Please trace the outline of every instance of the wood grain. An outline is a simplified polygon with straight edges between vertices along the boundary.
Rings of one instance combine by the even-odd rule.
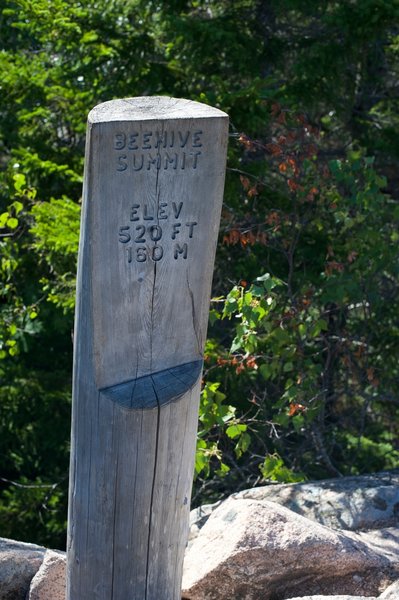
[[[118,100],[101,104],[90,113],[88,123],[75,330],[73,402],[68,547],[67,600],[177,600],[180,596],[182,564],[187,536],[203,349],[206,333],[212,275],[224,182],[228,119],[222,111],[191,101],[161,97]]]

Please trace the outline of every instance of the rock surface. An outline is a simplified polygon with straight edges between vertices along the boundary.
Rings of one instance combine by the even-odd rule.
[[[309,594],[349,594],[361,596],[377,595],[397,578],[399,573],[398,536],[390,540],[389,548],[385,548],[380,538],[374,542],[352,532],[338,532],[299,515],[276,503],[233,496],[216,508],[187,552],[185,560],[183,582],[183,597],[190,600],[230,600],[235,597],[244,600],[274,600]]]
[[[198,535],[201,529],[205,524],[209,517],[212,513],[223,501],[220,501],[213,504],[208,504],[200,506],[190,512],[190,525],[189,532],[188,547],[190,547],[193,541]]]
[[[24,600],[26,596],[31,580],[39,568],[45,553],[45,548],[32,544],[24,543],[3,538],[0,538],[0,600]]]
[[[28,600],[65,600],[66,586],[66,553],[47,550],[45,554],[44,559],[38,571],[31,581]]]
[[[361,596],[353,596],[343,595],[335,596],[337,595],[332,596],[320,595],[314,596],[305,596],[288,599],[291,600],[380,600],[376,598],[368,596],[369,597]]]
[[[288,599],[291,600],[380,600],[376,598],[368,596],[369,597],[361,596],[353,596],[343,595],[335,596],[337,595],[332,596],[320,595],[314,596],[305,596]]]
[[[235,494],[225,501],[195,509],[191,514],[191,540],[186,552],[183,599],[196,600],[399,600],[399,470],[380,474],[301,484],[264,486]],[[0,538],[0,600],[65,600],[65,554],[47,550],[42,547]]]
[[[399,580],[389,586],[381,595],[378,600],[399,600]]]
[[[295,484],[274,484],[242,491],[233,495],[237,498],[274,501],[299,514],[331,528],[357,531],[399,526],[399,469],[370,475],[346,477],[321,481]],[[191,538],[193,539],[212,512],[220,503],[206,505],[202,513],[202,506],[191,512]]]

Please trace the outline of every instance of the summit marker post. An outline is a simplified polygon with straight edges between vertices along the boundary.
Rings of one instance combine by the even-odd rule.
[[[67,600],[178,600],[180,596],[183,559],[187,538],[203,352],[206,334],[213,268],[224,186],[228,123],[228,115],[217,109],[189,100],[162,97],[145,97],[105,102],[90,111],[88,122],[75,329],[73,401],[68,539]]]

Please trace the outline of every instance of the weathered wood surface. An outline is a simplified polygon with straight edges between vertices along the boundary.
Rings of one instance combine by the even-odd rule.
[[[89,114],[79,263],[75,339],[70,495],[68,530],[68,600],[177,600],[180,596],[182,564],[187,536],[204,340],[206,333],[211,281],[223,192],[228,118],[222,111],[194,102],[161,97],[120,100],[100,104]]]

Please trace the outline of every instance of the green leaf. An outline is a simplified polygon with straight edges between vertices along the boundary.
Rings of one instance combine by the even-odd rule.
[[[11,205],[14,209],[16,214],[18,215],[23,209],[23,205],[22,203],[18,201],[14,201]]]
[[[277,481],[283,483],[290,483],[303,481],[305,478],[302,473],[296,473],[286,467],[282,458],[278,454],[268,455],[260,466],[260,470],[264,479],[268,479],[272,481]]]
[[[9,227],[11,229],[16,229],[18,226],[18,219],[12,217],[7,220],[7,227]]]
[[[226,430],[226,434],[229,438],[233,439],[237,437],[247,430],[247,425],[245,424],[234,424],[229,426]]]
[[[283,372],[286,373],[291,372],[294,368],[294,366],[292,362],[285,362],[283,368]]]
[[[214,309],[211,309],[209,312],[209,321],[211,325],[214,325],[214,323],[221,319],[221,313]]]
[[[240,436],[235,447],[235,452],[238,459],[239,457],[247,451],[249,447],[251,442],[251,438],[249,434],[245,432],[240,435]]]
[[[14,187],[17,192],[21,192],[21,191],[26,185],[26,178],[24,174],[20,173],[15,173],[13,179],[14,177]]]
[[[81,41],[83,44],[87,43],[91,43],[96,41],[98,40],[98,36],[97,32],[93,31],[88,31],[82,36]]]
[[[235,337],[232,343],[230,348],[230,352],[233,353],[237,352],[240,348],[242,348],[244,341],[242,336],[236,337]]]
[[[263,282],[268,281],[272,278],[271,277],[270,273],[265,273],[265,274],[256,278],[256,281]]]
[[[259,371],[264,379],[267,380],[271,378],[273,373],[273,372],[271,368],[268,364],[263,364],[259,366]]]
[[[219,467],[216,471],[216,473],[219,477],[223,477],[230,471],[230,467],[226,464],[222,462],[221,462]]]

